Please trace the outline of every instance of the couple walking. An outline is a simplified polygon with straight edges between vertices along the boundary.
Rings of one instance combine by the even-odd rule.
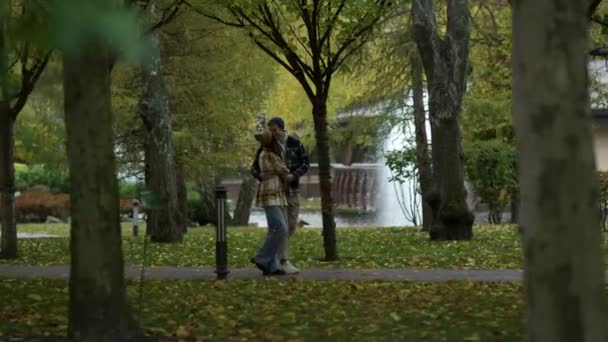
[[[256,201],[257,205],[264,208],[268,225],[267,236],[262,246],[257,253],[251,260],[265,275],[274,275],[295,274],[300,271],[290,263],[288,256],[288,239],[296,230],[299,208],[299,178],[306,173],[309,167],[308,156],[301,142],[296,138],[287,134],[284,122],[281,118],[275,117],[268,122],[268,129],[256,133],[255,137],[261,145],[257,152],[252,168],[252,175],[260,181]]]

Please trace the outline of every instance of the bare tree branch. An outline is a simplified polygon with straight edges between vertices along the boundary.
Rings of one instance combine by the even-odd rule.
[[[164,10],[160,20],[145,31],[145,34],[148,35],[153,33],[160,28],[165,25],[169,23],[174,19],[181,8],[182,5],[187,2],[184,0],[175,0],[171,5]]]
[[[327,29],[321,37],[318,44],[322,46],[325,42],[330,36],[335,24],[336,24],[338,18],[344,8],[347,1],[348,0],[341,0],[337,8],[329,22],[327,26]]]
[[[591,18],[602,1],[603,0],[590,0],[590,3],[588,9],[588,17]]]
[[[428,77],[433,79],[436,51],[440,50],[441,40],[436,30],[436,19],[434,13],[433,4],[431,0],[413,0],[412,6],[413,26],[413,30],[417,45]]]
[[[204,11],[194,6],[189,2],[187,0],[183,0],[184,4],[190,8],[190,9],[196,13],[201,15],[207,18],[228,26],[240,28],[244,28],[244,24],[241,22],[232,22],[219,17],[219,16]]]

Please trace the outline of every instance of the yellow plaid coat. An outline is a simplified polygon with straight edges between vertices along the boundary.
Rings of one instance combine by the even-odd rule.
[[[260,176],[262,180],[259,185],[256,201],[257,206],[261,207],[270,206],[287,206],[287,201],[285,195],[285,186],[284,177],[289,174],[289,170],[286,166],[284,161],[277,155],[269,151],[264,150],[259,154]]]

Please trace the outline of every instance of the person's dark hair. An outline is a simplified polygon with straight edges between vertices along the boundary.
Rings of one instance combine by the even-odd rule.
[[[268,126],[272,125],[276,125],[278,127],[282,130],[285,130],[285,124],[283,119],[279,117],[274,117],[270,119],[268,123]]]
[[[282,157],[281,148],[279,143],[277,139],[273,136],[272,137],[272,138],[268,144],[263,145],[263,146],[266,150],[271,152],[275,154],[280,158]]]

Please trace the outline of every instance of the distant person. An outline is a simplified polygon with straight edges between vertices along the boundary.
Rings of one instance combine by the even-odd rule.
[[[277,140],[281,148],[281,156],[290,172],[293,177],[286,178],[285,190],[287,202],[287,208],[286,213],[288,228],[288,238],[293,235],[298,224],[299,206],[299,178],[303,176],[309,169],[309,159],[303,144],[295,137],[286,133],[284,120],[278,117],[274,117],[268,121],[268,128]],[[286,274],[295,274],[300,271],[290,262],[288,255],[288,242],[286,238],[279,253],[281,265]],[[262,182],[259,160],[259,156],[263,149],[261,148],[257,151],[252,168],[252,175]]]
[[[259,176],[261,180],[256,197],[256,204],[264,208],[268,224],[268,228],[266,238],[262,246],[257,253],[257,255],[250,260],[266,275],[282,275],[286,274],[280,263],[280,257],[279,253],[282,253],[283,244],[287,239],[287,224],[285,214],[285,209],[287,202],[284,189],[284,185],[288,178],[293,178],[281,157],[281,148],[278,141],[269,130],[265,130],[256,134],[255,137],[261,144],[261,150],[256,159],[259,167]]]

